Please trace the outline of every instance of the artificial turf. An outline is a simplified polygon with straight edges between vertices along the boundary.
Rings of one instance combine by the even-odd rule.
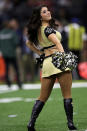
[[[21,98],[21,100],[15,102],[7,103],[0,103],[0,131],[27,131],[27,124],[30,117],[31,111],[35,100],[29,102],[29,98],[34,98],[36,99],[39,95],[40,91],[39,89],[37,90],[20,90],[8,93],[0,94],[0,99],[5,98],[10,98],[8,99],[17,98]],[[66,118],[63,106],[63,100],[60,89],[53,89],[52,93],[39,116],[36,123],[36,131],[68,131]],[[74,122],[78,129],[78,131],[87,131],[87,88],[85,88],[81,87],[83,88],[72,88],[72,94],[74,106]],[[9,117],[9,115],[16,115],[16,117]],[[27,99],[28,101],[26,101]]]

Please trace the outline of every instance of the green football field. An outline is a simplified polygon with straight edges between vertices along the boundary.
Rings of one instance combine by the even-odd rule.
[[[27,124],[30,117],[31,111],[35,100],[39,95],[40,90],[38,89],[34,90],[19,90],[11,92],[0,94],[0,131],[27,131]],[[68,131],[68,129],[66,123],[66,118],[63,106],[63,99],[61,93],[61,91],[58,87],[57,89],[53,89],[53,90],[49,99],[45,105],[36,123],[36,131]],[[78,129],[78,131],[87,131],[87,88],[81,87],[83,88],[72,88],[72,92],[74,107],[74,122]]]

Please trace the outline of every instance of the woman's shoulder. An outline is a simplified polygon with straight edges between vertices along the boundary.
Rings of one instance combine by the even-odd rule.
[[[56,34],[56,30],[53,28],[49,26],[42,26],[43,30],[43,32],[47,37],[51,34],[53,33]]]

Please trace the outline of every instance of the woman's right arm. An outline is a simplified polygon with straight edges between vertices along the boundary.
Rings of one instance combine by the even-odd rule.
[[[42,55],[43,53],[43,52],[36,48],[33,43],[32,43],[28,40],[27,39],[26,44],[31,50],[39,55]]]

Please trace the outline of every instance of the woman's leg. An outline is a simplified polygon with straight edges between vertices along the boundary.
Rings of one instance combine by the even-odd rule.
[[[72,80],[72,75],[70,71],[65,71],[67,72],[60,73],[57,78],[58,78],[58,81],[61,87],[62,95],[64,99],[72,98],[71,94]]]
[[[46,102],[50,95],[53,87],[54,85],[54,81],[55,83],[56,77],[54,76],[52,76],[48,78],[42,78],[41,85],[40,95],[38,99],[39,100],[45,102]]]
[[[68,128],[71,130],[76,130],[76,128],[73,123],[73,111],[72,98],[71,94],[72,80],[72,75],[70,71],[65,71],[67,72],[64,72],[58,75],[58,78],[57,76],[60,85],[61,87],[62,94],[64,99],[64,107],[66,114],[68,122],[67,125],[68,123]]]
[[[38,99],[37,101],[36,99],[36,102],[33,107],[32,111],[31,118],[28,125],[28,131],[35,131],[34,125],[35,127],[35,122],[44,105],[47,100],[48,99],[50,95],[55,81],[55,77],[50,77],[48,78],[42,78],[41,84],[41,88],[40,95]]]

